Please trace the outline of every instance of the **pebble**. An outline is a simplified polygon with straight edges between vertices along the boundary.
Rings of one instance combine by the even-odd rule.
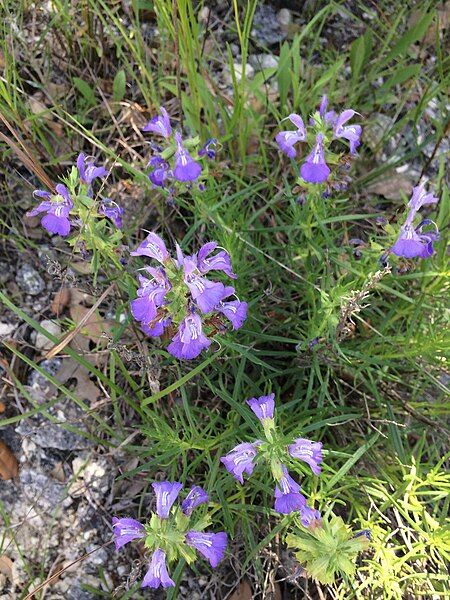
[[[272,54],[259,54],[257,55],[253,55],[250,59],[251,63],[256,70],[262,70],[272,68],[277,68],[279,60],[277,57]]]
[[[35,341],[35,345],[38,350],[44,350],[42,351],[50,350],[54,346],[54,342],[53,342],[40,332],[36,332]],[[59,337],[61,333],[61,328],[59,324],[54,321],[50,320],[44,320],[39,323],[45,330],[56,337]]]
[[[9,280],[11,273],[11,267],[5,262],[0,262],[0,284],[4,284]]]
[[[0,322],[0,338],[3,336],[7,336],[11,334],[17,326],[14,324],[4,323]]]
[[[251,34],[254,40],[263,46],[268,47],[275,45],[287,37],[287,27],[281,24],[278,19],[278,15],[275,9],[271,6],[267,4],[262,4],[258,3],[255,12]],[[285,20],[287,16],[285,12],[283,12],[281,18]],[[286,11],[288,9],[281,9],[281,11]]]
[[[35,296],[41,293],[45,288],[45,282],[36,270],[32,266],[28,264],[24,264],[18,269],[16,276],[16,281],[19,287],[28,294]]]
[[[32,371],[28,379],[28,385],[33,388],[37,390],[43,390],[47,389],[49,385],[49,381],[42,375],[36,371]],[[55,375],[61,367],[62,362],[62,358],[53,358],[46,360],[42,361],[39,366],[45,371],[51,375]]]
[[[247,79],[249,80],[253,79],[255,71],[253,67],[249,63],[245,64],[245,68],[241,63],[234,63],[233,65],[235,77],[237,82],[241,81],[244,71]],[[224,70],[224,79],[227,84],[231,85],[233,82],[232,74],[228,68]]]
[[[286,8],[281,8],[283,9],[280,9],[277,15],[277,20],[279,24],[283,27],[287,27],[292,21],[292,15],[290,10]]]

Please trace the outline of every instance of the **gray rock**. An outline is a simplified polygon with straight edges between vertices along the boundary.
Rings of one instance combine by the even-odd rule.
[[[249,63],[245,64],[245,66],[240,63],[234,63],[233,65],[235,77],[237,82],[241,81],[244,71],[247,81],[253,79],[255,71],[253,67]],[[226,84],[231,85],[233,81],[232,75],[228,67],[224,71],[224,80]]]
[[[258,55],[253,55],[250,59],[250,61],[255,70],[261,70],[271,68],[277,68],[278,66],[279,58],[271,54],[260,54]]]
[[[7,336],[11,334],[15,329],[17,325],[8,323],[4,323],[0,322],[0,338],[4,336]]]
[[[60,483],[43,473],[39,472],[32,468],[23,467],[20,471],[19,476],[20,482],[26,490],[27,497],[32,503],[34,508],[39,509],[46,513],[60,507],[67,494],[66,492],[65,485]]]
[[[42,350],[48,350],[52,348],[54,344],[50,339],[40,332],[36,332],[35,345],[37,349]],[[61,333],[61,327],[57,322],[49,320],[44,320],[39,323],[45,330],[57,337],[59,337]]]
[[[35,296],[42,292],[45,288],[45,282],[36,270],[32,266],[28,264],[24,264],[18,269],[16,276],[16,281],[19,287],[28,294]]]
[[[278,16],[276,11],[272,6],[258,3],[255,12],[251,34],[255,41],[263,46],[270,47],[282,41],[287,35],[287,28],[278,21]]]
[[[37,390],[45,390],[51,383],[42,375],[38,371],[33,371],[28,378],[28,385]],[[58,358],[54,358],[42,361],[39,366],[45,371],[51,375],[55,375],[60,368],[62,363],[62,359]]]
[[[51,448],[61,450],[69,450],[89,448],[92,444],[90,440],[74,432],[65,429],[62,425],[55,423],[49,421],[40,415],[35,415],[21,422],[16,428],[16,432],[21,435],[26,437],[42,448]],[[82,430],[86,430],[79,422],[83,420],[84,415],[83,411],[76,405],[66,406],[64,417],[67,422]],[[54,414],[55,412],[54,407],[48,411]]]
[[[5,284],[9,279],[11,275],[11,268],[9,264],[5,262],[0,262],[0,284]]]

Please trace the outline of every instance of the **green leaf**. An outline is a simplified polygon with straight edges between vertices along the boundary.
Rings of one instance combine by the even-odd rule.
[[[88,103],[88,104],[92,106],[96,104],[96,99],[94,90],[82,79],[74,76],[73,81],[74,85]]]
[[[126,90],[126,78],[125,71],[122,69],[116,73],[113,84],[113,101],[120,102],[124,98]]]
[[[350,55],[350,63],[353,80],[357,80],[360,74],[363,65],[365,60],[365,47],[364,36],[361,36],[354,41],[351,46]]]
[[[386,62],[388,62],[394,58],[402,54],[415,42],[423,38],[431,23],[434,17],[434,11],[418,17],[417,23],[408,31],[402,36],[386,58]]]
[[[404,67],[401,67],[398,71],[381,86],[377,92],[377,96],[381,92],[387,91],[388,90],[396,85],[404,82],[411,78],[416,77],[420,72],[422,67],[421,64],[415,64]]]

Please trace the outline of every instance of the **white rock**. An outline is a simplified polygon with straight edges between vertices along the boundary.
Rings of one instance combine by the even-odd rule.
[[[248,63],[244,66],[240,63],[234,63],[233,67],[236,79],[237,82],[241,81],[244,71],[245,73],[246,79],[252,80],[255,72],[253,67]],[[224,71],[224,79],[227,84],[232,84],[233,80],[231,72],[230,72],[229,68]]]
[[[292,15],[289,9],[285,8],[281,8],[283,9],[280,9],[277,15],[277,20],[280,25],[284,27],[287,27],[292,21]]]
[[[7,323],[1,323],[0,321],[0,337],[5,336],[7,336],[13,332],[16,327],[16,325]]]
[[[273,55],[271,54],[264,54],[259,57],[261,58],[259,62],[261,70],[262,69],[275,68],[279,67],[278,66],[279,59]]]
[[[54,342],[53,342],[40,332],[37,332],[35,341],[35,345],[37,349],[45,351],[50,349],[54,346]],[[59,337],[61,333],[61,328],[59,324],[54,321],[48,320],[43,320],[40,324],[45,330],[56,337]]]

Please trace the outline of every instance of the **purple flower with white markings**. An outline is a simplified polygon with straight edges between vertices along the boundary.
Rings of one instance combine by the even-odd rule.
[[[222,299],[216,307],[217,312],[223,314],[231,323],[234,330],[238,329],[242,326],[246,319],[248,306],[246,302],[243,302],[237,299],[224,301],[231,296],[234,295],[235,291],[233,287],[229,286],[224,288],[224,294]]]
[[[310,183],[322,183],[326,181],[331,172],[325,160],[325,155],[323,145],[323,134],[318,134],[316,138],[316,143],[311,153],[307,156],[305,161],[301,167],[300,172],[301,175],[304,180]]]
[[[404,224],[401,228],[399,237],[395,243],[391,248],[391,252],[401,257],[408,258],[420,257],[421,258],[427,258],[433,255],[434,251],[433,243],[439,239],[439,232],[435,223],[430,220],[424,220],[415,228],[413,222],[416,215],[422,206],[437,203],[438,198],[427,192],[423,184],[413,188],[413,194],[408,204],[409,210]],[[434,231],[429,231],[423,232],[423,227],[430,225],[434,226]]]
[[[41,219],[42,226],[50,233],[59,235],[63,237],[67,236],[70,232],[71,227],[71,223],[69,219],[69,214],[73,207],[73,203],[68,190],[64,184],[58,184],[55,186],[56,194],[41,190],[35,190],[34,196],[44,199],[38,206],[26,213],[26,217],[32,217],[44,212],[47,214]]]
[[[149,587],[155,589],[159,588],[161,586],[164,588],[175,586],[175,582],[170,577],[167,570],[166,561],[166,554],[159,548],[154,551],[152,556],[149,568],[144,577],[141,587]]]
[[[145,530],[143,525],[137,520],[130,518],[121,518],[113,517],[112,523],[113,523],[114,540],[116,549],[118,550],[124,545],[135,539],[139,539],[145,537]]]
[[[288,450],[291,457],[296,458],[305,462],[310,466],[312,471],[315,475],[319,475],[321,471],[319,464],[321,463],[323,458],[322,453],[322,442],[317,442],[302,438],[297,438],[294,443],[288,446]]]
[[[108,198],[104,198],[101,203],[99,209],[99,214],[105,216],[111,220],[118,229],[122,229],[122,218],[124,211],[124,209],[114,202]]]
[[[346,138],[350,143],[350,152],[353,156],[356,152],[356,148],[359,146],[362,129],[361,125],[354,125],[344,126],[344,124],[352,118],[357,112],[351,109],[346,109],[337,118],[334,124],[334,138]]]
[[[192,359],[197,357],[202,351],[210,346],[211,342],[203,333],[202,324],[202,320],[198,314],[193,313],[185,318],[181,323],[178,331],[167,348],[168,352],[177,358],[182,359]]]
[[[208,515],[195,520],[191,523],[193,511],[200,505],[208,502],[208,494],[200,486],[192,486],[181,506],[173,506],[183,486],[177,482],[162,481],[152,483],[156,496],[156,511],[145,525],[133,519],[127,518],[119,519],[114,516],[113,521],[114,539],[117,550],[134,539],[142,539],[145,547],[151,554],[149,569],[145,575],[141,587],[164,588],[176,585],[168,573],[167,562],[172,563],[182,557],[190,564],[196,559],[196,551],[205,557],[214,569],[223,558],[227,545],[227,536],[225,532],[214,533],[202,530],[211,519]]]
[[[208,495],[204,489],[198,486],[193,486],[189,492],[185,499],[182,503],[182,511],[185,515],[190,516],[195,508],[200,505],[207,502],[209,498]]]
[[[300,115],[293,113],[283,120],[289,119],[298,129],[291,131],[282,131],[277,134],[275,139],[281,151],[291,158],[296,157],[296,151],[294,147],[298,142],[306,140],[307,135],[305,126],[303,120]]]
[[[182,487],[182,483],[174,482],[162,481],[164,482],[154,482],[152,486],[156,496],[156,511],[158,516],[163,519],[169,518],[168,517],[173,504],[177,498]]]
[[[260,421],[264,431],[265,441],[257,439],[253,442],[244,442],[239,444],[224,456],[220,458],[226,469],[242,484],[244,483],[244,473],[251,477],[256,463],[269,465],[275,484],[275,510],[283,514],[304,509],[304,519],[312,515],[308,511],[307,502],[301,491],[300,485],[289,474],[286,464],[291,464],[294,457],[309,463],[314,474],[319,475],[320,469],[319,464],[322,460],[321,443],[301,438],[296,439],[292,445],[286,445],[286,438],[278,433],[275,421],[275,394],[252,398],[246,401],[250,408]]]
[[[252,398],[246,401],[246,402],[254,413],[261,421],[265,419],[273,419],[274,415],[275,402],[274,404],[275,393],[273,393],[267,396],[262,396],[258,398]]]
[[[150,132],[161,136],[165,138],[169,138],[172,134],[172,130],[169,116],[165,108],[161,107],[161,114],[154,117],[150,120],[142,130],[144,132]]]
[[[168,162],[159,156],[154,156],[156,157],[152,157],[148,164],[152,169],[148,176],[150,180],[155,186],[160,187],[165,187],[166,180],[170,177],[170,167]]]
[[[321,518],[320,511],[313,509],[306,504],[300,508],[300,520],[303,526],[307,528],[315,521]]]
[[[223,558],[228,542],[227,536],[225,532],[213,533],[205,533],[192,530],[186,534],[186,543],[194,548],[204,556],[210,563],[211,567],[215,568]]]
[[[243,474],[245,473],[250,476],[252,474],[255,467],[254,459],[257,454],[257,447],[261,442],[257,440],[253,443],[242,443],[238,445],[226,455],[220,458],[220,460],[226,468],[233,476],[236,479],[242,484],[244,483]]]
[[[77,167],[79,174],[80,179],[83,184],[88,184],[90,187],[95,178],[104,178],[107,174],[107,170],[103,166],[97,167],[92,159],[91,160],[82,153],[80,153],[77,159]]]
[[[174,356],[181,359],[193,359],[211,345],[211,336],[226,330],[226,319],[234,330],[242,326],[247,314],[247,305],[236,297],[234,288],[219,281],[213,281],[208,278],[211,271],[223,271],[228,277],[237,278],[232,270],[230,256],[224,249],[214,252],[218,247],[216,242],[210,242],[202,246],[197,254],[185,256],[180,247],[176,244],[176,258],[171,257],[163,240],[156,233],[150,233],[131,256],[147,256],[158,261],[161,265],[158,269],[147,267],[145,276],[140,275],[136,299],[131,301],[131,311],[134,318],[141,323],[142,330],[152,337],[161,336],[165,329],[172,340],[166,349]],[[228,299],[233,295],[236,299]]]
[[[287,514],[299,510],[306,505],[306,499],[300,492],[300,486],[289,474],[286,467],[282,464],[282,476],[279,478],[275,487],[275,502],[274,506],[275,510],[283,514]]]
[[[307,130],[301,117],[294,113],[287,117],[298,129],[291,131],[281,131],[276,136],[276,140],[282,152],[294,159],[297,155],[296,144],[301,141],[306,143],[308,150],[301,166],[300,171],[301,179],[298,180],[299,185],[303,187],[307,184],[327,184],[327,193],[333,189],[341,191],[347,187],[349,177],[346,172],[349,168],[350,156],[342,156],[336,161],[336,151],[330,152],[330,145],[333,140],[348,140],[350,147],[350,155],[354,155],[360,143],[362,129],[360,125],[345,125],[357,112],[348,108],[338,115],[332,110],[328,110],[328,96],[323,95],[318,111],[310,118]],[[336,165],[333,173],[327,162],[327,156],[331,165]]]
[[[213,138],[211,138],[202,146],[198,152],[198,156],[201,157],[205,156],[211,160],[215,158],[216,157],[216,153],[215,148],[216,147],[218,143],[217,139]]]
[[[176,146],[175,157],[175,163],[173,171],[173,175],[175,179],[181,182],[195,181],[200,176],[202,169],[201,165],[192,158],[189,153],[183,145],[181,135],[178,131],[175,135]]]

